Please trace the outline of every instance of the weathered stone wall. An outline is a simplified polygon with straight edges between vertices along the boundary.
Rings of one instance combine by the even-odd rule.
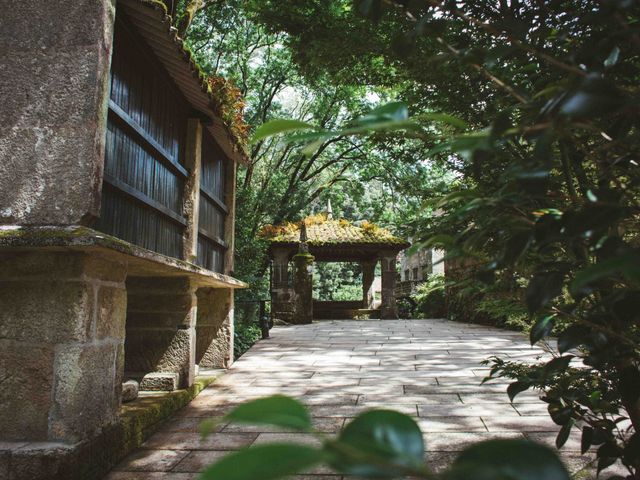
[[[11,8],[4,8],[0,20],[0,103],[2,107],[0,118],[0,224],[85,224],[99,213],[102,178],[110,62],[115,4],[115,0],[60,0],[44,3],[40,0],[22,0],[11,4]]]
[[[233,332],[234,298],[233,290],[225,289],[202,288],[197,291],[198,313],[196,328],[196,351],[195,362],[202,368],[228,368],[233,361]]]
[[[124,328],[127,297],[124,289],[125,265],[98,256],[75,252],[36,251],[0,253],[0,374],[2,387],[0,391],[0,441],[61,441],[69,443],[87,438],[102,427],[115,421],[119,405],[122,379]]]
[[[126,283],[128,299],[126,327],[125,356],[125,369],[128,376],[139,378],[151,373],[164,373],[176,375],[152,375],[141,382],[141,389],[152,389],[163,390],[188,387],[193,383],[195,372],[195,330],[197,310],[196,288],[189,277],[129,277]]]

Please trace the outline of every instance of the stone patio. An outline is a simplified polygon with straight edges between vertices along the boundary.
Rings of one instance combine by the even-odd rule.
[[[232,366],[228,373],[205,390],[108,476],[107,480],[193,480],[205,466],[230,451],[252,444],[282,440],[314,443],[314,439],[308,435],[288,433],[264,426],[225,425],[202,441],[196,427],[203,419],[222,415],[235,405],[256,397],[278,393],[293,395],[309,405],[317,427],[327,433],[337,432],[349,419],[370,408],[390,408],[414,416],[423,430],[431,466],[437,469],[450,462],[461,449],[473,442],[498,437],[525,438],[553,445],[559,427],[549,419],[545,405],[530,391],[518,395],[516,404],[509,403],[504,382],[479,383],[489,370],[478,363],[490,355],[533,360],[544,354],[540,348],[532,348],[522,334],[493,328],[441,320],[369,320],[365,321],[326,321],[313,324],[273,328],[270,339],[260,342]],[[577,430],[561,451],[571,471],[576,472],[589,462],[589,458],[580,456],[579,434]],[[319,468],[297,479],[316,480],[341,479],[326,468]]]

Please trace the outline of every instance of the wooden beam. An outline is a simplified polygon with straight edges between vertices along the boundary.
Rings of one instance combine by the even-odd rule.
[[[104,175],[104,182],[124,194],[140,203],[158,212],[183,226],[187,225],[186,219],[177,213],[157,201],[132,187],[120,180],[106,173]]]
[[[187,261],[195,263],[197,259],[198,237],[199,228],[198,224],[199,220],[199,209],[201,184],[201,163],[202,141],[202,125],[199,119],[195,118],[190,118],[187,123],[187,135],[185,147],[185,163],[189,173],[184,186],[183,195],[183,211],[187,220],[187,224],[183,236],[183,258]]]
[[[227,206],[213,193],[209,190],[203,186],[201,186],[201,194],[202,194],[215,204],[216,208],[217,207],[226,214],[228,214],[229,210]]]
[[[131,131],[144,143],[147,148],[151,149],[157,159],[164,165],[175,173],[183,177],[188,177],[189,173],[184,167],[175,161],[172,155],[152,137],[120,107],[113,101],[113,100],[109,100],[109,112],[112,117]]]
[[[224,240],[228,246],[225,253],[224,264],[224,274],[232,276],[234,269],[234,254],[235,222],[236,200],[235,201],[236,187],[236,179],[237,163],[225,158],[225,184],[226,188],[225,197],[225,203],[228,208],[228,214],[225,220]]]
[[[228,246],[226,242],[222,239],[211,232],[202,227],[199,227],[198,231],[200,235],[221,247],[226,249]]]

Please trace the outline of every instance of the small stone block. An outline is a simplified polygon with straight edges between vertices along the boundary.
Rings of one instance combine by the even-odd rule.
[[[140,382],[140,390],[147,391],[170,391],[177,390],[179,385],[179,373],[175,372],[152,372],[145,375]]]
[[[122,384],[122,402],[128,402],[134,400],[138,397],[139,389],[139,383],[134,380],[128,380]]]

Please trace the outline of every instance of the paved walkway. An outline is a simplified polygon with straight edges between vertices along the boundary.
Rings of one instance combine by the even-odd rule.
[[[338,431],[348,419],[367,409],[378,407],[395,409],[415,417],[423,430],[427,447],[427,456],[435,468],[440,468],[452,460],[456,452],[473,442],[496,437],[527,438],[553,445],[558,428],[549,418],[544,405],[533,392],[519,394],[516,404],[511,405],[505,392],[507,383],[492,382],[479,385],[488,370],[478,363],[493,353],[512,359],[535,359],[544,352],[530,347],[525,337],[513,332],[440,320],[399,320],[395,321],[330,321],[304,326],[278,327],[272,330],[271,339],[259,342],[218,381],[206,389],[189,405],[110,474],[107,480],[192,480],[208,464],[231,450],[252,444],[282,440],[314,442],[308,435],[286,433],[267,427],[226,425],[203,441],[197,432],[197,425],[205,418],[222,415],[234,405],[255,397],[279,393],[295,396],[309,405],[317,427],[329,433]],[[562,451],[573,472],[589,460],[580,456],[578,435],[573,435]],[[322,467],[297,478],[308,480],[341,479]]]

